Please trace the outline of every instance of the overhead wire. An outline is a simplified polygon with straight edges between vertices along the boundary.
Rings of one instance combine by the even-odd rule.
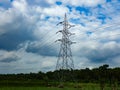
[[[51,33],[48,31],[44,35],[42,35],[43,37],[41,39],[40,42],[41,42],[40,47],[42,47],[45,46],[46,44],[47,46],[51,44],[51,42],[54,43],[54,41],[52,41],[53,40],[53,38],[56,38],[56,34],[54,33],[54,34],[52,34],[54,32]],[[106,30],[107,28],[110,28],[116,25],[119,25],[120,24],[120,22],[115,22],[115,23],[112,23],[108,25],[107,26],[105,25],[105,26],[101,26],[96,28],[96,27],[94,31],[90,31],[94,33],[101,32],[99,30]],[[119,35],[119,34],[111,35],[111,36]],[[82,33],[80,35],[85,35],[86,33],[85,33],[84,34]],[[44,39],[44,37],[48,37],[48,38],[46,38]],[[50,36],[49,36],[50,35]],[[49,37],[48,37],[49,36]],[[94,39],[95,40],[95,39]],[[48,41],[49,41],[49,42]]]
[[[98,29],[102,29],[103,31],[106,30],[107,28],[110,28],[110,30],[108,31],[109,34],[109,31],[111,31],[111,30],[119,30],[120,29],[120,24],[119,24],[120,22],[112,23],[112,24],[103,27],[97,28],[97,31],[95,31],[93,33],[96,34],[97,36],[100,36],[100,33],[99,32],[100,32]],[[117,35],[120,35],[120,33],[117,34],[112,34],[112,35],[110,34],[105,37],[97,37],[98,38],[90,37],[90,36],[86,40],[90,39],[89,40],[99,40],[99,39],[103,39],[103,38],[110,39],[110,37],[117,36]],[[109,38],[107,38],[108,36]],[[85,35],[85,34],[82,34]],[[97,34],[96,33],[97,33]],[[98,34],[99,34],[99,35]],[[85,40],[85,39],[84,40]],[[115,39],[114,39],[115,40]],[[79,42],[78,43],[79,43]]]
[[[47,39],[47,41],[45,41],[45,43],[42,44],[41,47],[45,46],[46,45],[49,46],[49,47],[52,46],[53,43],[54,43],[54,41],[53,42],[51,42],[53,40],[53,38],[57,37],[55,35],[51,35],[53,37]],[[101,37],[100,38],[94,38],[90,40],[97,40],[97,39],[101,39]],[[109,35],[109,36],[116,36],[116,35],[120,35],[120,34]],[[112,27],[113,25],[109,25],[109,26],[107,26],[107,29],[108,27]],[[113,24],[115,25],[119,23]],[[100,29],[102,29],[101,27]],[[48,41],[50,41],[48,42]],[[104,28],[104,27],[103,27]],[[99,28],[98,28],[99,29]],[[81,34],[82,35],[82,34]],[[50,42],[51,42],[51,43]]]
[[[58,36],[52,35],[48,38],[46,39],[43,38],[43,40],[39,42],[42,42],[39,44],[39,48],[45,46],[47,46],[52,45],[50,44],[56,42],[52,40],[56,37]]]
[[[112,26],[109,26],[107,28],[110,28],[110,30],[108,31],[107,33],[111,33],[109,31],[111,31],[111,30],[113,31],[113,30],[115,31],[115,30],[119,30],[120,29],[120,25],[117,27],[116,26],[112,27],[113,25]],[[108,36],[111,37],[112,36],[120,35],[120,33],[117,34],[109,34],[106,36],[107,38]],[[100,36],[100,33],[98,33],[95,35]],[[101,39],[101,37],[95,39]],[[104,36],[103,38],[105,38]],[[116,25],[116,24],[113,24]],[[117,23],[118,24],[118,23]],[[99,34],[99,35],[98,34]],[[108,39],[108,38],[107,39]]]
[[[106,26],[101,26],[95,29],[93,32],[96,32],[101,29],[101,30],[105,29],[104,30],[111,27],[115,25],[120,25],[120,22],[116,22],[111,24],[110,24]]]

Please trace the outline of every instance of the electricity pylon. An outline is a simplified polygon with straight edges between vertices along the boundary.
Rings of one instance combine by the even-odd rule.
[[[74,43],[76,42],[72,42],[70,39],[70,36],[75,34],[73,33],[72,33],[68,30],[72,27],[74,27],[74,25],[70,25],[68,22],[66,14],[65,13],[64,20],[64,21],[58,23],[57,25],[61,24],[62,26],[63,24],[63,30],[58,31],[57,34],[59,31],[62,35],[62,38],[57,40],[58,41],[60,41],[61,42],[60,47],[60,49],[57,62],[56,66],[56,70],[60,71],[59,72],[59,80],[63,82],[67,79],[65,78],[71,76],[67,74],[69,73],[67,72],[69,72],[73,71],[74,67],[74,64],[72,56],[71,47],[70,46]]]

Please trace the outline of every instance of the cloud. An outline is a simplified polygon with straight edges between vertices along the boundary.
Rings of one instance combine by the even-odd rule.
[[[16,1],[12,2],[15,4],[12,6],[16,5],[16,6],[7,10],[3,9],[0,10],[1,15],[0,20],[1,18],[0,25],[0,40],[1,42],[0,47],[1,49],[12,50],[16,49],[19,44],[28,40],[32,40],[34,39],[34,35],[32,33],[33,31],[31,30],[34,30],[34,27],[32,26],[34,22],[35,21],[29,18],[32,18],[24,15],[27,15],[27,12],[24,6],[24,4],[22,4],[23,5],[21,9],[20,11],[19,7],[20,6],[21,6],[22,0],[20,3]],[[20,12],[18,12],[18,8],[19,10]]]
[[[96,63],[103,62],[112,62],[109,60],[111,60],[115,57],[119,55],[120,55],[119,51],[118,51],[120,48],[119,44],[118,44],[115,42],[111,42],[103,44],[101,48],[99,48],[100,46],[97,48],[96,49],[92,49],[89,53],[87,57],[88,57],[88,60],[89,58],[92,62]]]
[[[101,4],[105,3],[105,0],[94,0],[96,1],[92,0],[73,0],[75,1],[71,0],[62,0],[60,1],[64,4],[75,6],[82,6],[93,7],[99,5],[97,4]]]
[[[92,0],[74,0],[76,1],[70,0],[70,4],[72,5],[76,5],[79,6],[77,5],[86,6],[96,6],[96,5],[104,3],[104,0],[94,0],[96,1]]]
[[[45,8],[43,12],[48,15],[51,16],[62,16],[66,13],[68,12],[68,8],[61,6],[52,6],[54,7]],[[59,12],[61,13],[58,13]]]
[[[9,63],[16,62],[19,58],[15,53],[15,51],[10,51],[10,52],[2,50],[0,50],[0,57],[1,55],[0,62],[3,63]]]
[[[60,42],[55,43],[56,40],[61,38],[61,33],[56,34],[57,31],[62,29],[62,26],[57,26],[55,25],[64,19],[64,14],[67,13],[68,19],[71,25],[77,25],[69,30],[76,34],[69,38],[77,43],[71,46],[72,52],[75,65],[75,68],[84,68],[88,67],[92,68],[102,64],[107,63],[111,65],[112,67],[120,65],[119,61],[120,57],[120,43],[119,22],[115,22],[120,19],[119,16],[119,1],[115,0],[110,2],[106,2],[105,0],[63,0],[59,1],[59,0],[22,0],[14,0],[7,6],[0,6],[0,58],[1,56],[0,63],[0,73],[22,73],[44,71],[54,70],[56,65],[57,57],[60,47]],[[61,5],[56,4],[57,2],[61,2]],[[6,1],[2,1],[2,3]]]
[[[57,52],[56,49],[49,45],[45,44],[44,46],[40,44],[42,43],[40,42],[36,42],[38,41],[29,43],[26,49],[26,52],[30,52],[35,53],[39,55],[46,56],[57,56]]]
[[[35,1],[31,0],[27,0],[28,4],[32,5],[35,6],[33,5],[38,5],[43,8],[48,7],[50,7],[50,3],[48,3],[48,0],[43,0],[45,1],[41,0],[33,0]]]
[[[55,69],[56,61],[57,60],[56,57],[46,56],[37,55],[33,53],[30,53],[26,52],[24,48],[22,48],[16,51],[9,51],[9,52],[4,50],[0,50],[0,56],[2,56],[0,60],[1,64],[0,62],[0,73],[23,73],[36,72],[41,71],[41,70],[45,72],[50,70],[54,70]]]
[[[0,60],[0,62],[8,63],[12,62],[17,61],[17,58],[13,57],[10,58],[9,56],[8,58],[6,58],[2,60]]]
[[[28,8],[28,4],[27,4],[26,0],[15,0],[14,2],[13,0],[12,7],[13,5],[14,9],[19,10],[20,13],[21,11],[24,15],[26,13]]]

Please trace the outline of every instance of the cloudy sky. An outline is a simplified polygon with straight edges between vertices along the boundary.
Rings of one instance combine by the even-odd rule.
[[[89,68],[98,67],[104,64],[108,64],[112,67],[116,67],[120,66],[120,9],[120,0],[0,0],[0,73],[25,73],[42,71],[47,72],[45,71],[55,70],[56,63],[60,45],[60,42],[54,43],[57,39],[61,38],[61,34],[56,34],[57,31],[62,29],[62,26],[56,26],[57,22],[63,21],[64,15],[66,12],[70,24],[77,25],[69,30],[74,33],[76,35],[71,36],[71,40],[76,42],[77,44],[71,45],[73,56],[75,68],[79,69],[89,67]]]

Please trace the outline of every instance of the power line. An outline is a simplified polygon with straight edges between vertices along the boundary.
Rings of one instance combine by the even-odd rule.
[[[42,34],[43,38],[42,37],[41,41],[40,47],[42,47],[46,45],[49,46],[50,42],[53,41],[55,40],[52,40],[58,36],[56,34],[56,37],[53,33],[52,35],[53,31],[52,33],[49,31],[47,31],[43,36]],[[114,25],[116,29],[117,28],[119,28],[115,26],[117,25],[118,27],[120,24],[119,25],[120,22],[116,22],[114,23],[113,23],[109,25],[96,28],[93,32],[94,33],[101,32],[98,30],[102,29],[100,30],[106,30],[104,29],[110,28],[111,29]],[[109,35],[112,36],[118,35],[120,34],[116,34],[114,35]],[[101,39],[102,38],[97,38],[93,40]],[[86,33],[85,34],[81,33],[80,35],[85,35]],[[44,37],[47,37],[49,38],[47,38],[44,39]],[[48,36],[49,34],[50,36],[49,37]],[[112,30],[113,30],[113,29],[112,28]],[[88,38],[89,40],[89,37]]]
[[[106,39],[110,39],[111,36],[116,36],[120,35],[120,33],[118,34],[109,35],[105,37],[101,37],[90,39],[93,40],[97,40],[105,38]],[[108,36],[109,36],[109,37],[108,38]]]
[[[120,22],[117,22],[110,24],[111,25],[97,27],[96,30],[95,28],[93,32],[97,32],[99,30],[104,30],[111,27],[116,25],[120,26]]]

